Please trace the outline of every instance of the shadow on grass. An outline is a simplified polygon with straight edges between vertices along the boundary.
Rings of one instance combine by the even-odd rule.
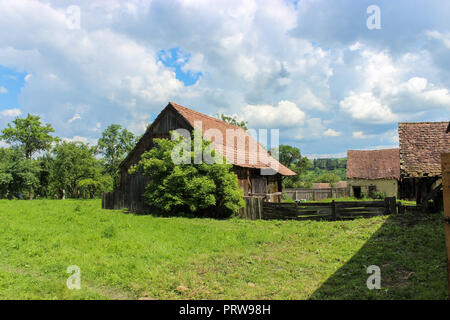
[[[138,216],[151,216],[157,218],[179,218],[196,219],[200,218],[220,220],[224,220],[231,219],[236,217],[235,215],[223,216],[219,216],[219,217],[207,214],[189,213],[180,212],[175,214],[158,211],[157,209],[145,210],[130,210],[125,208],[123,209],[119,209],[121,213],[133,215]],[[107,208],[103,210],[108,210]]]
[[[408,214],[400,215],[396,214],[390,216],[380,228],[364,245],[357,253],[330,277],[311,295],[310,299],[448,299],[446,257],[443,218],[442,214]],[[366,270],[369,265],[378,265],[381,270],[381,289],[368,290],[366,283],[369,275]]]

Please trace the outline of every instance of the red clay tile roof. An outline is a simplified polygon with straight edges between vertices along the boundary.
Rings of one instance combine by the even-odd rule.
[[[296,175],[296,173],[289,169],[270,156],[268,152],[246,131],[240,127],[232,125],[213,117],[201,113],[174,103],[170,101],[169,105],[176,109],[179,114],[186,119],[193,128],[196,128],[196,122],[201,122],[202,128],[202,133],[204,137],[208,136],[207,131],[214,129],[219,131],[222,135],[224,141],[220,142],[211,137],[214,149],[225,157],[229,163],[242,167],[263,169],[273,167],[279,174],[287,176]],[[236,137],[234,147],[228,147],[224,145],[226,141],[227,131],[235,133]],[[241,139],[246,142],[240,146],[238,141]]]
[[[400,168],[399,149],[384,149],[380,150],[348,150],[347,155],[347,179],[400,179]]]
[[[398,127],[400,150],[400,164],[402,176],[408,177],[441,176],[441,165],[440,161],[441,153],[446,153],[450,152],[450,135],[446,133],[448,122],[418,122],[416,123],[399,123]]]

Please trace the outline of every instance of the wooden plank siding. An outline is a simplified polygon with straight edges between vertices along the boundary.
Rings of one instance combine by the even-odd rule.
[[[318,201],[331,198],[340,198],[348,196],[348,188],[323,188],[319,189],[307,188],[287,188],[282,191],[287,195],[294,200],[300,200],[304,199],[309,200]]]
[[[112,192],[104,193],[102,197],[102,209],[127,209],[131,211],[143,213],[147,213],[151,212],[150,208],[145,202],[142,194],[145,190],[145,187],[148,181],[148,178],[139,174],[132,175],[127,175],[125,183],[126,187],[120,188]]]
[[[441,162],[443,178],[442,186],[443,186],[444,213],[444,223],[446,242],[447,261],[448,277],[449,298],[450,300],[450,153],[446,153],[441,155]]]

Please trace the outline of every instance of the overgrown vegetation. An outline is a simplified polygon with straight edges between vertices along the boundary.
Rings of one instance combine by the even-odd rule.
[[[138,172],[150,178],[145,190],[144,197],[147,203],[151,206],[158,209],[167,214],[175,215],[192,214],[196,216],[207,216],[221,218],[230,216],[244,206],[243,193],[238,184],[237,176],[231,171],[232,165],[227,163],[223,157],[212,149],[210,142],[203,140],[200,136],[201,146],[195,147],[195,135],[200,133],[194,132],[194,139],[185,140],[181,137],[174,141],[166,139],[154,139],[155,147],[143,154],[139,163],[130,170],[131,173]],[[208,164],[203,161],[196,163],[198,158],[201,160],[208,153],[212,159],[217,159]],[[173,161],[174,157],[178,157],[179,161]]]
[[[143,297],[162,299],[447,299],[446,259],[442,215],[385,216],[349,221],[322,222],[318,221],[256,221],[236,219],[222,220],[172,217],[168,218],[127,214],[117,210],[100,210],[100,200],[50,200],[18,201],[0,200],[0,299],[134,299]],[[366,286],[368,276],[366,272],[368,265],[378,265],[381,269],[381,290],[368,290]],[[70,290],[65,286],[68,277],[67,268],[70,264],[81,267],[81,290]]]

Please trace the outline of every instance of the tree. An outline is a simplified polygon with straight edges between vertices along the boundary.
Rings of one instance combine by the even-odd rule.
[[[22,198],[25,193],[29,192],[30,187],[36,187],[39,183],[39,174],[40,170],[38,162],[25,158],[22,151],[17,147],[13,147],[11,148],[0,148],[0,197],[12,199],[13,198]]]
[[[100,195],[104,191],[113,190],[113,180],[111,176],[107,175],[100,175],[95,178],[97,179],[89,178],[83,179],[78,182],[77,187],[78,185],[79,195],[83,198],[89,198],[93,199],[96,195]]]
[[[58,139],[49,134],[55,131],[50,124],[41,125],[40,117],[28,114],[26,118],[16,118],[13,122],[13,127],[10,122],[7,127],[2,132],[1,139],[10,144],[17,144],[23,148],[27,159],[31,159],[34,153],[38,151],[49,150],[53,142]]]
[[[247,128],[248,122],[246,121],[239,121],[236,116],[229,116],[222,113],[223,114],[216,114],[217,118],[221,119],[221,120],[230,124],[236,126],[243,128],[245,130],[249,129]]]
[[[92,197],[102,191],[107,191],[100,188],[103,187],[107,188],[109,186],[105,183],[106,179],[102,173],[102,168],[98,159],[95,158],[95,149],[86,144],[79,142],[62,142],[55,147],[53,151],[54,155],[54,167],[52,171],[52,186],[53,192],[58,194],[61,198],[70,197]]]
[[[140,162],[131,168],[130,173],[138,172],[150,178],[144,193],[144,198],[147,203],[166,214],[175,214],[190,213],[198,216],[227,217],[236,212],[244,206],[243,194],[238,185],[237,176],[231,171],[232,165],[223,161],[223,164],[213,163],[192,164],[196,153],[185,150],[193,150],[194,140],[188,142],[180,138],[177,142],[166,139],[154,139],[156,146],[143,154]],[[185,163],[175,164],[172,160],[172,154],[175,147],[183,146],[180,157],[187,157]],[[216,156],[215,152],[208,147],[210,143],[203,140],[201,151],[210,150],[212,157]]]
[[[277,149],[273,149],[272,152],[274,154],[278,153],[279,161],[284,165],[293,171],[298,174],[296,176],[292,176],[284,177],[283,180],[284,187],[297,187],[301,182],[301,176],[310,166],[310,161],[306,157],[302,157],[301,153],[299,148],[287,145],[280,145]]]
[[[331,172],[327,172],[322,174],[314,180],[314,182],[329,183],[330,183],[332,187],[335,183],[336,183],[340,181],[340,177],[335,174]]]
[[[58,140],[49,134],[55,131],[50,124],[41,125],[40,117],[28,114],[26,118],[16,118],[12,123],[14,124],[9,123],[7,128],[2,131],[1,139],[12,145],[17,145],[23,149],[27,160],[31,160],[34,153],[41,151],[49,150],[53,142]],[[31,200],[33,196],[33,186],[31,183],[30,186],[29,199]]]
[[[116,185],[118,181],[118,169],[120,164],[124,159],[128,153],[130,151],[134,148],[136,141],[134,134],[125,129],[122,129],[120,125],[116,124],[112,124],[103,131],[102,136],[98,141],[97,149],[103,154],[106,164],[106,170],[114,179]]]
[[[39,183],[37,189],[35,190],[36,194],[42,197],[47,197],[51,196],[51,191],[50,187],[51,183],[52,171],[54,167],[54,160],[53,155],[49,152],[47,152],[41,156],[37,160],[40,168],[39,177]]]
[[[284,165],[287,167],[290,167],[300,161],[302,157],[301,156],[300,149],[298,148],[287,145],[280,145],[279,148],[279,161]]]

